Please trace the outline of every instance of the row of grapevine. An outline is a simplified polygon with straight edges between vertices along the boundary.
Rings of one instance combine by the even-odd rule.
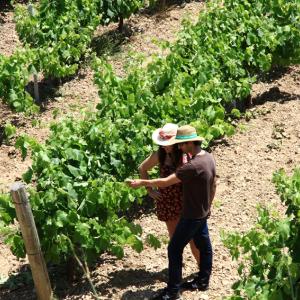
[[[268,71],[275,64],[280,65],[295,63],[300,61],[300,50],[299,3],[295,2],[271,0],[267,1],[249,1],[229,0],[224,3],[214,0],[200,16],[199,21],[194,26],[188,22],[184,23],[185,27],[175,44],[169,45],[170,53],[166,58],[157,57],[146,68],[142,56],[136,65],[129,65],[129,75],[123,79],[117,77],[109,66],[99,60],[94,68],[96,81],[99,87],[101,102],[99,109],[114,120],[130,118],[135,112],[143,113],[146,123],[155,127],[165,121],[183,122],[194,123],[201,135],[205,137],[207,142],[226,134],[231,134],[233,129],[229,123],[224,121],[226,117],[225,107],[229,107],[235,101],[240,101],[249,96],[252,84],[256,79],[256,75],[260,72]],[[239,113],[234,109],[233,116]]]
[[[46,78],[50,77],[61,78],[75,74],[78,69],[78,65],[84,54],[88,52],[95,29],[100,23],[107,24],[120,18],[127,18],[139,8],[143,1],[139,0],[132,1],[78,0],[50,1],[42,0],[37,4],[26,7],[22,5],[17,6],[15,11],[16,29],[20,39],[25,48],[18,51],[10,57],[0,56],[0,97],[17,111],[36,111],[38,107],[33,104],[33,98],[26,92],[25,88],[31,79],[31,76],[37,72],[42,72]]]
[[[143,248],[140,237],[141,229],[126,221],[124,213],[135,199],[141,197],[145,191],[131,190],[123,183],[124,179],[136,172],[138,164],[151,150],[151,142],[150,138],[152,130],[169,121],[180,123],[193,123],[206,141],[206,146],[211,141],[226,134],[232,134],[234,129],[224,107],[234,100],[241,101],[250,94],[251,85],[255,80],[256,73],[269,70],[273,63],[289,63],[299,59],[300,29],[298,25],[300,4],[296,2],[271,0],[235,0],[221,1],[217,0],[208,5],[207,10],[200,13],[198,22],[194,25],[187,22],[177,42],[170,46],[169,56],[155,58],[149,65],[145,66],[141,57],[140,64],[131,64],[128,74],[125,78],[120,78],[115,75],[110,65],[100,60],[95,59],[95,81],[99,88],[99,94],[101,101],[98,106],[98,112],[89,114],[81,121],[70,119],[52,126],[51,135],[45,145],[40,145],[25,136],[18,144],[25,156],[27,147],[32,146],[33,165],[24,176],[24,181],[34,183],[30,198],[41,241],[42,247],[48,261],[64,260],[72,255],[69,239],[90,258],[106,250],[122,257],[124,244],[128,244],[139,251]],[[5,214],[6,225],[10,224],[14,218],[8,198],[4,197],[0,200],[4,208],[0,212]],[[8,236],[7,241],[12,246],[16,254],[22,253],[22,247],[18,233]]]
[[[22,43],[36,53],[34,65],[38,72],[43,71],[46,77],[54,77],[58,78],[72,75],[78,70],[78,63],[82,56],[88,49],[94,30],[100,22],[100,18],[97,9],[101,1],[90,1],[80,0],[76,1],[67,0],[63,1],[42,1],[37,5],[31,8],[31,12],[25,6],[19,5],[15,10],[16,30]]]
[[[274,174],[273,180],[275,184],[282,201],[287,208],[285,217],[281,216],[271,208],[259,208],[259,216],[255,227],[248,232],[242,235],[240,233],[225,235],[224,242],[229,249],[233,258],[239,261],[239,272],[240,278],[233,286],[234,294],[227,299],[236,300],[248,299],[261,300],[283,300],[288,299],[295,300],[299,299],[300,293],[300,213],[300,169],[296,169],[291,177],[288,177],[282,169]]]
[[[29,79],[32,75],[34,71],[33,66],[31,62],[36,58],[33,52],[27,49],[22,49],[16,51],[12,56],[8,57],[0,54],[0,97],[11,107],[18,112],[22,111],[33,112],[38,111],[38,107],[35,105],[31,96],[25,89],[25,88],[29,81]]]

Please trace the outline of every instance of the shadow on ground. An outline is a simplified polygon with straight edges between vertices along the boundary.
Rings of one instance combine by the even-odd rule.
[[[255,105],[259,105],[263,104],[267,102],[275,102],[284,103],[284,102],[293,100],[300,99],[300,95],[295,94],[282,91],[276,86],[269,89],[269,90],[261,94],[254,98],[252,98],[252,104]]]
[[[114,55],[122,51],[122,46],[130,42],[130,38],[137,32],[142,32],[138,27],[125,23],[122,32],[116,29],[110,30],[98,36],[95,36],[92,42],[91,47],[98,57],[106,55]]]
[[[14,7],[13,9],[12,1],[10,0],[1,0],[0,3],[0,23],[1,21],[1,16],[4,16],[6,12],[13,11]],[[14,3],[15,4],[26,4],[30,1],[28,0],[15,0]],[[29,2],[37,2],[34,0],[32,1]]]
[[[34,291],[34,286],[29,264],[23,265],[17,270],[7,278],[2,279],[0,282],[0,300],[17,300],[22,299],[31,300],[36,298]]]
[[[11,1],[9,0],[3,0],[1,1],[0,2],[0,23],[5,22],[2,19],[3,16],[5,16],[5,13],[13,10],[13,8],[11,4]]]
[[[92,280],[98,294],[109,299],[113,297],[113,288],[126,289],[129,285],[138,291],[126,291],[121,299],[143,299],[154,295],[155,291],[150,289],[139,291],[137,289],[152,285],[158,281],[167,282],[167,269],[157,272],[152,272],[142,269],[128,269],[126,270],[119,270],[108,274],[108,279],[107,277],[103,283],[103,278],[95,273],[92,274]],[[36,295],[29,265],[23,265],[18,271],[12,275],[5,281],[0,284],[0,300],[29,300],[36,299]],[[53,266],[48,268],[52,287],[55,296],[61,299],[72,297],[72,299],[82,299],[81,297],[92,293],[92,289],[88,281],[83,277],[72,282],[69,281],[66,273],[61,266]]]
[[[47,106],[52,102],[54,101],[55,97],[61,96],[59,92],[59,89],[62,84],[66,82],[70,81],[75,77],[68,77],[70,78],[58,79],[45,78],[38,82],[38,87],[39,93],[40,103],[36,103],[40,106],[42,112],[46,110],[47,110]],[[27,92],[31,95],[33,99],[35,98],[34,93],[34,84],[31,80],[29,83],[26,88]]]
[[[162,14],[167,11],[172,9],[177,6],[181,7],[182,9],[187,3],[194,2],[203,2],[203,0],[158,0],[160,1],[155,1],[155,3],[146,7],[140,11],[140,14],[150,16],[158,15]]]
[[[272,83],[272,82],[281,78],[285,75],[291,71],[290,67],[278,66],[274,66],[269,72],[265,73],[261,73],[258,77],[258,81],[265,83]]]
[[[121,299],[125,300],[134,299],[143,299],[149,297],[153,297],[155,293],[155,290],[149,289],[153,284],[159,282],[157,281],[166,282],[167,280],[168,273],[167,269],[157,272],[150,272],[146,270],[142,269],[129,269],[127,270],[120,270],[109,274],[109,280],[105,283],[96,286],[97,291],[100,295],[108,297],[108,299],[113,296],[112,292],[114,288],[123,289],[127,289],[130,285],[134,291],[126,291],[123,295]]]

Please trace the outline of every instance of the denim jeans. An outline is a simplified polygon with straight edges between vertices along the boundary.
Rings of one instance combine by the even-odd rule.
[[[207,219],[187,219],[181,218],[176,228],[173,236],[170,242],[168,247],[169,269],[169,277],[168,288],[175,292],[179,291],[182,278],[182,257],[183,251],[186,245],[193,239],[197,248],[199,249],[200,253],[200,269],[198,275],[201,279],[208,282],[211,274],[212,266],[212,248],[207,225]]]

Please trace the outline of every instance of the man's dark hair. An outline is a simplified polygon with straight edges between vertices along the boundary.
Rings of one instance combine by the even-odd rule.
[[[173,165],[175,168],[179,167],[182,163],[182,156],[183,154],[181,150],[177,147],[173,146],[173,150],[171,154],[171,157]],[[165,162],[166,156],[167,154],[165,150],[162,146],[159,146],[158,153],[158,157],[160,166],[163,166]]]
[[[201,146],[201,141],[195,141],[193,142],[195,146]]]

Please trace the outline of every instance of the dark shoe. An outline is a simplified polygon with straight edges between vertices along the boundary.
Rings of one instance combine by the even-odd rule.
[[[180,300],[182,299],[179,292],[172,292],[167,288],[163,290],[158,295],[151,299],[154,300]]]
[[[198,278],[196,278],[191,281],[188,281],[181,284],[180,289],[183,291],[187,290],[189,291],[193,291],[197,290],[200,291],[204,291],[208,290],[209,286],[209,285],[208,281],[203,280]]]

